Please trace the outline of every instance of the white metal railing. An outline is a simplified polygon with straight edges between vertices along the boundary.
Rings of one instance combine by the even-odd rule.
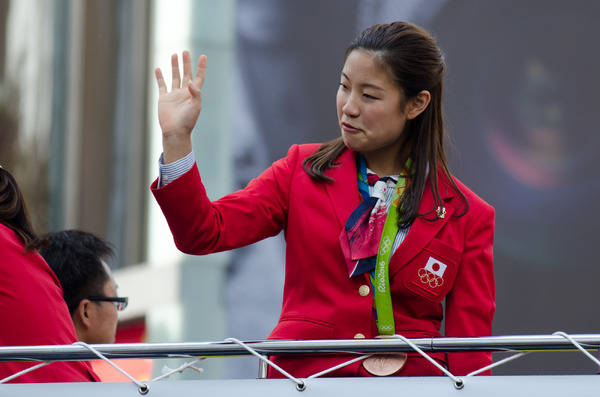
[[[444,368],[440,368],[452,382],[454,390],[461,390],[464,397],[485,395],[496,396],[529,396],[533,392],[548,396],[561,396],[574,392],[588,394],[600,390],[600,376],[525,377],[521,376],[479,377],[472,376],[490,368],[534,351],[567,351],[580,350],[600,367],[600,361],[588,352],[600,349],[600,334],[586,334],[568,335],[562,332],[557,332],[552,335],[502,336],[467,338],[425,338],[407,339],[399,335],[376,339],[283,341],[279,340],[242,342],[232,338],[216,342],[113,344],[89,345],[79,342],[73,345],[0,347],[0,362],[17,361],[30,361],[41,362],[36,367],[50,364],[55,361],[76,361],[102,359],[107,361],[131,380],[140,394],[148,394],[152,388],[152,396],[162,396],[180,395],[183,389],[194,395],[200,390],[207,395],[248,395],[279,396],[290,395],[289,390],[282,386],[281,380],[270,380],[265,383],[255,383],[250,380],[242,380],[235,382],[224,382],[203,380],[182,384],[177,382],[176,392],[157,381],[188,368],[203,372],[195,364],[208,357],[246,356],[253,355],[260,358],[262,378],[266,373],[267,366],[271,365],[294,383],[296,392],[311,389],[307,394],[328,396],[344,389],[348,396],[363,395],[375,387],[381,391],[398,388],[413,394],[438,397],[452,393],[443,383],[444,377],[430,377],[425,380],[415,378],[380,380],[374,383],[366,379],[361,381],[348,378],[341,382],[332,378],[320,378],[329,370],[301,379],[288,374],[269,360],[269,356],[297,354],[342,353],[356,354],[345,365],[377,353],[415,351],[439,366],[427,354],[434,352],[456,352],[483,351],[516,353],[485,368],[480,369],[460,378],[453,375]],[[86,394],[91,397],[109,394],[114,396],[131,395],[132,389],[115,384],[73,384],[17,385],[4,383],[20,374],[0,380],[0,389],[3,396],[20,396],[24,394],[60,395],[65,396]],[[168,374],[147,382],[138,381],[117,366],[113,359],[144,358],[148,359],[171,358],[189,358],[194,359]]]
[[[501,336],[461,338],[422,338],[408,340],[425,352],[510,351],[568,351],[577,350],[572,341],[557,333],[552,335]],[[252,355],[247,349],[232,341],[217,341],[215,342],[103,344],[90,345],[109,359],[140,358],[206,357]],[[413,347],[403,340],[392,338],[375,339],[329,340],[313,340],[291,341],[284,340],[246,341],[244,343],[260,354],[267,355],[348,352],[360,353],[405,352],[414,351]],[[83,345],[48,345],[46,346],[16,346],[0,347],[0,361],[77,361],[97,359],[96,355]],[[600,334],[574,334],[569,336],[586,350],[600,350]]]

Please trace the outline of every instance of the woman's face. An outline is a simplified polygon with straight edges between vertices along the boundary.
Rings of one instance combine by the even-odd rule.
[[[404,99],[402,91],[392,80],[386,71],[374,61],[374,55],[358,50],[354,50],[348,56],[343,68],[340,84],[336,98],[338,118],[343,140],[347,147],[364,155],[368,166],[375,171],[372,166],[382,161],[388,163],[397,159],[401,149],[401,137],[406,123],[407,117],[403,103]]]

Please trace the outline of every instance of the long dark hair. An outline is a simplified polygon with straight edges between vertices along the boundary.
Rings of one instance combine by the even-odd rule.
[[[464,215],[468,209],[467,199],[454,182],[448,169],[444,146],[444,142],[447,138],[443,120],[442,104],[443,80],[446,69],[444,56],[433,37],[425,30],[413,24],[402,22],[375,25],[363,31],[348,47],[345,54],[345,60],[351,52],[357,50],[373,54],[375,60],[386,70],[403,93],[405,103],[418,95],[421,91],[426,90],[431,94],[431,101],[425,110],[415,118],[407,121],[403,134],[404,144],[411,148],[411,155],[415,171],[411,183],[404,193],[399,206],[399,227],[404,228],[410,226],[419,215],[429,215],[439,207],[443,207],[443,201],[438,190],[439,170],[444,174],[451,186],[462,198],[464,210],[456,215]],[[324,172],[328,169],[336,166],[338,157],[347,149],[341,137],[322,144],[317,151],[303,161],[304,168],[311,177],[324,181],[332,181]],[[419,214],[418,210],[427,180],[430,182],[434,198],[434,207],[423,214]]]
[[[38,238],[31,223],[24,197],[14,177],[6,170],[0,167],[0,222],[14,231],[22,241],[25,247],[28,247],[38,240]]]

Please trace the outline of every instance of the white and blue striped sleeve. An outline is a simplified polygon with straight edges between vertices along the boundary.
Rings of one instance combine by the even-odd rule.
[[[159,160],[159,168],[158,187],[162,187],[166,185],[184,174],[190,170],[194,166],[195,160],[194,155],[192,150],[188,155],[172,163],[168,164],[164,164],[164,155],[161,153]]]

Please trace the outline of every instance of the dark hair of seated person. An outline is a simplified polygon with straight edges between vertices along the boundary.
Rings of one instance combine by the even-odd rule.
[[[115,254],[112,245],[103,239],[89,232],[78,230],[64,230],[46,234],[40,238],[40,243],[37,248],[42,256],[59,279],[63,288],[65,300],[72,316],[80,301],[89,297],[103,296],[105,283],[111,279],[103,264],[114,258]]]
[[[0,223],[11,229],[19,236],[27,250],[34,248],[39,243],[39,239],[35,232],[31,222],[23,194],[12,174],[0,166]]]

